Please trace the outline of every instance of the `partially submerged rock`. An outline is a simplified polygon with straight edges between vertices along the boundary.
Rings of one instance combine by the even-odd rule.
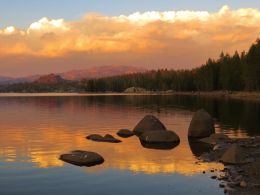
[[[225,152],[220,159],[221,162],[229,164],[241,164],[246,163],[246,153],[242,147],[236,144],[232,144]]]
[[[86,138],[90,140],[97,141],[101,141],[105,138],[104,137],[98,134],[90,134],[92,135],[88,135]]]
[[[171,149],[178,145],[180,141],[180,139],[178,135],[172,131],[168,131],[168,130],[166,131],[149,131],[142,134],[141,135],[139,138],[142,145],[147,148],[160,149]]]
[[[79,150],[75,150],[68,154],[62,154],[60,157],[60,159],[64,161],[75,165],[82,166],[86,166],[88,167],[96,165],[101,164],[104,162],[104,158],[100,155],[94,152],[84,151]]]
[[[222,141],[230,139],[229,138],[227,135],[223,134],[211,134],[210,137],[207,137],[199,140],[199,141],[210,144],[214,145]]]
[[[134,135],[133,131],[126,129],[120,129],[117,133],[117,135],[123,138],[127,138],[133,136]]]
[[[215,133],[214,122],[213,118],[203,109],[199,110],[194,114],[189,127],[188,132],[188,136],[192,138],[202,138],[207,137],[214,133]]]
[[[136,135],[140,135],[145,132],[154,131],[166,131],[166,127],[163,124],[159,119],[152,115],[146,115],[135,127],[133,131]]]
[[[120,140],[115,138],[111,135],[110,134],[106,134],[104,137],[98,134],[93,134],[86,137],[86,138],[93,141],[99,142],[103,142],[118,143],[122,141]]]

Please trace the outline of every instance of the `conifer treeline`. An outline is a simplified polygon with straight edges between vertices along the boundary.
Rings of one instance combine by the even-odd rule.
[[[54,85],[47,85],[36,83],[15,84],[4,87],[0,87],[0,92],[79,92],[121,92],[130,87],[140,87],[150,91],[164,91],[168,90],[181,91],[211,91],[218,90],[241,91],[260,91],[260,39],[257,40],[254,44],[252,44],[248,52],[243,52],[239,55],[236,51],[234,55],[225,54],[222,52],[218,60],[209,59],[203,66],[190,70],[170,70],[164,69],[154,70],[143,73],[139,73],[105,78],[84,80],[77,82],[65,82]]]
[[[122,92],[127,88],[132,86],[145,88],[146,90],[159,91],[171,90],[178,91],[211,91],[215,90],[246,91],[260,91],[260,38],[255,42],[257,43],[252,44],[248,52],[243,52],[239,55],[237,51],[232,55],[221,53],[219,59],[216,60],[210,59],[203,65],[201,67],[190,70],[172,70],[162,69],[155,71],[151,71],[144,73],[140,73],[128,75],[117,76],[108,78],[96,79],[82,81],[83,86],[85,86],[85,91],[94,92],[100,92],[111,91]]]

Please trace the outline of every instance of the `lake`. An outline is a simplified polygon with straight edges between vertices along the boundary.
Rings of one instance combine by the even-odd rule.
[[[187,138],[187,131],[194,111],[200,108],[204,108],[214,117],[216,130],[232,137],[246,137],[260,134],[260,102],[194,97],[189,96],[153,95],[136,96],[130,95],[57,95],[19,96],[14,94],[9,97],[0,96],[0,194],[87,194],[161,194],[176,194],[180,195],[195,194],[224,194],[222,189],[218,187],[219,181],[210,178],[212,168],[222,169],[224,165],[216,163],[197,163],[199,157],[203,152],[204,148],[199,148],[190,143]],[[144,148],[136,137],[126,138],[120,138],[123,143],[102,143],[86,140],[86,136],[93,133],[104,134],[109,133],[116,136],[116,132],[122,128],[132,129],[147,114],[153,114],[163,122],[167,128],[176,132],[181,138],[180,144],[171,150],[163,150]],[[93,151],[102,155],[106,159],[103,164],[92,167],[79,167],[59,160],[60,155],[77,149]],[[201,173],[206,170],[206,174]]]

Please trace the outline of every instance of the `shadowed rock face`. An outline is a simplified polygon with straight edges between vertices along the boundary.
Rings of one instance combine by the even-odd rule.
[[[61,160],[65,162],[79,166],[88,166],[88,167],[96,165],[101,164],[104,162],[104,158],[100,155],[94,152],[85,151],[77,150],[72,152],[68,154],[62,154],[60,157]]]
[[[147,148],[160,149],[171,149],[178,145],[180,141],[180,139],[178,135],[172,131],[168,131],[168,130],[166,131],[149,131],[142,134],[141,134],[139,138],[142,145]]]
[[[126,129],[122,129],[118,131],[117,134],[119,136],[123,138],[127,138],[133,136],[134,135],[133,131]]]
[[[121,140],[115,138],[111,135],[110,134],[106,134],[104,137],[100,135],[96,134],[93,134],[86,137],[86,138],[93,141],[102,142],[118,143],[122,142],[121,141]]]
[[[213,119],[205,110],[201,109],[194,114],[188,130],[188,136],[194,138],[202,138],[207,137],[214,133],[215,133],[214,123]]]
[[[145,132],[152,131],[166,131],[166,127],[163,125],[161,121],[154,116],[152,115],[146,115],[135,127],[133,131],[138,136]]]

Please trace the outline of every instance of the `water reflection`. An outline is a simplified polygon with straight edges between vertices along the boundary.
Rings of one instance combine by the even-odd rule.
[[[196,157],[200,157],[203,153],[207,153],[211,151],[213,148],[214,147],[210,144],[198,141],[198,140],[193,139],[189,139],[189,144],[191,151]]]
[[[259,103],[238,101],[211,99],[182,96],[102,96],[94,97],[0,97],[0,158],[2,162],[23,162],[27,163],[32,162],[37,166],[43,168],[64,166],[64,162],[58,159],[60,154],[69,152],[76,149],[94,151],[102,155],[106,160],[104,164],[91,168],[84,169],[89,172],[94,172],[111,169],[128,170],[135,172],[143,172],[151,174],[156,173],[180,173],[184,175],[192,175],[213,168],[222,168],[221,164],[204,163],[200,165],[195,164],[199,155],[204,151],[208,150],[207,146],[200,146],[191,142],[187,139],[187,129],[192,116],[192,111],[202,107],[208,111],[216,118],[218,127],[217,130],[228,134],[232,136],[240,136],[251,135],[259,133],[260,125],[257,120],[260,114],[260,107]],[[173,130],[181,137],[181,143],[177,146],[171,146],[170,150],[158,150],[144,148],[140,143],[137,137],[125,138],[121,144],[97,143],[85,139],[86,135],[95,133],[104,134],[110,133],[116,137],[116,131],[123,128],[132,129],[141,118],[147,114],[153,114],[159,118],[168,128]],[[146,147],[151,148],[151,146],[144,145]]]

